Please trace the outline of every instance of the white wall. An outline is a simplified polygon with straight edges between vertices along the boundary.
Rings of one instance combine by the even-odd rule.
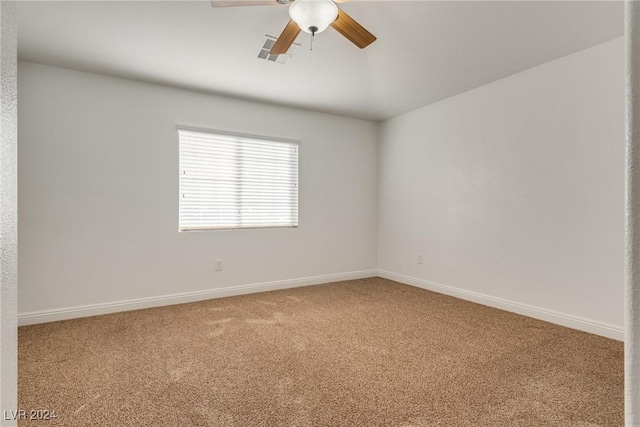
[[[17,238],[17,93],[17,36],[16,1],[0,1],[0,8],[0,408],[3,412],[1,426],[15,426],[17,422],[4,416],[5,411],[17,410],[17,253],[18,249]]]
[[[19,63],[19,107],[20,313],[48,312],[71,307],[315,276],[334,278],[340,273],[368,274],[377,267],[384,276],[618,338],[623,325],[624,115],[624,46],[620,38],[384,122],[380,127],[370,122],[207,95],[29,63]],[[181,125],[301,139],[300,229],[259,230],[177,233],[177,125]],[[224,271],[214,272],[214,259],[223,258]],[[424,258],[422,265],[415,262],[419,252]]]
[[[626,231],[625,312],[625,352],[624,356],[625,388],[625,424],[631,426],[640,424],[640,77],[640,4],[630,1],[625,3],[626,74],[625,72],[627,104],[626,189],[626,216],[625,227]]]
[[[19,99],[19,252],[20,262],[19,313],[26,313],[257,283],[370,270],[376,267],[377,125],[371,122],[202,94],[58,68],[21,62],[18,69]],[[275,229],[178,233],[178,150],[176,125],[181,125],[287,138],[300,140],[300,227],[296,229]],[[214,259],[223,259],[223,272],[214,271]]]
[[[610,327],[619,339],[623,323],[624,211],[624,41],[620,38],[476,89],[382,123],[379,162],[379,268],[407,281],[500,306],[533,314],[562,322],[562,317],[597,326]],[[418,252],[424,255],[423,265],[415,263]]]

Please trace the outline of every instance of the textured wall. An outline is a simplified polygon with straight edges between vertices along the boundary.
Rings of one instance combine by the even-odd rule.
[[[376,205],[377,125],[372,122],[215,96],[47,66],[19,62],[19,158],[20,264],[19,313],[33,312],[253,284],[339,274],[376,268]],[[178,150],[177,125],[287,138],[301,141],[299,172],[299,227],[295,229],[269,229],[178,233]],[[215,259],[223,259],[223,271],[215,271]]]
[[[449,288],[530,308],[558,320],[575,319],[576,326],[621,338],[623,325],[624,248],[624,40],[619,38],[384,122],[382,128],[379,158],[379,269]],[[423,254],[423,264],[416,263],[417,254]]]
[[[626,206],[626,262],[625,305],[625,367],[626,383],[625,392],[626,426],[640,426],[640,3],[636,1],[627,1],[626,6],[627,92],[627,171]]]
[[[14,1],[0,1],[0,134],[1,138],[0,155],[0,323],[0,411],[16,409],[17,403],[17,239],[17,148],[16,45],[17,30],[16,19],[16,5]],[[2,425],[15,425],[15,421],[5,420],[3,415]]]

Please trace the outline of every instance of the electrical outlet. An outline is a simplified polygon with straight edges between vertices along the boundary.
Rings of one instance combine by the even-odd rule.
[[[423,262],[423,258],[422,254],[418,254],[416,258],[417,265],[418,264],[422,264]]]
[[[215,270],[217,271],[221,271],[222,269],[222,259],[216,259],[215,262]]]

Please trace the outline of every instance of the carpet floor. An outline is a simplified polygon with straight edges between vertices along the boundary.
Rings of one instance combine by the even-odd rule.
[[[371,278],[85,318],[19,328],[19,409],[56,411],[57,418],[50,421],[20,421],[21,426],[411,426],[623,426],[623,343],[378,278]]]

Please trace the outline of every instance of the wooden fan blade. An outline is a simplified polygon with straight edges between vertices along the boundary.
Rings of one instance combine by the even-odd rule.
[[[300,32],[301,31],[298,25],[291,19],[285,28],[278,38],[276,42],[269,52],[272,54],[285,54],[293,43]]]
[[[211,0],[211,5],[216,8],[221,7],[251,6],[255,6],[278,5],[277,0]]]
[[[331,24],[332,27],[349,40],[361,49],[366,47],[377,39],[376,37],[358,23],[345,12],[343,10],[339,10],[338,18]]]

